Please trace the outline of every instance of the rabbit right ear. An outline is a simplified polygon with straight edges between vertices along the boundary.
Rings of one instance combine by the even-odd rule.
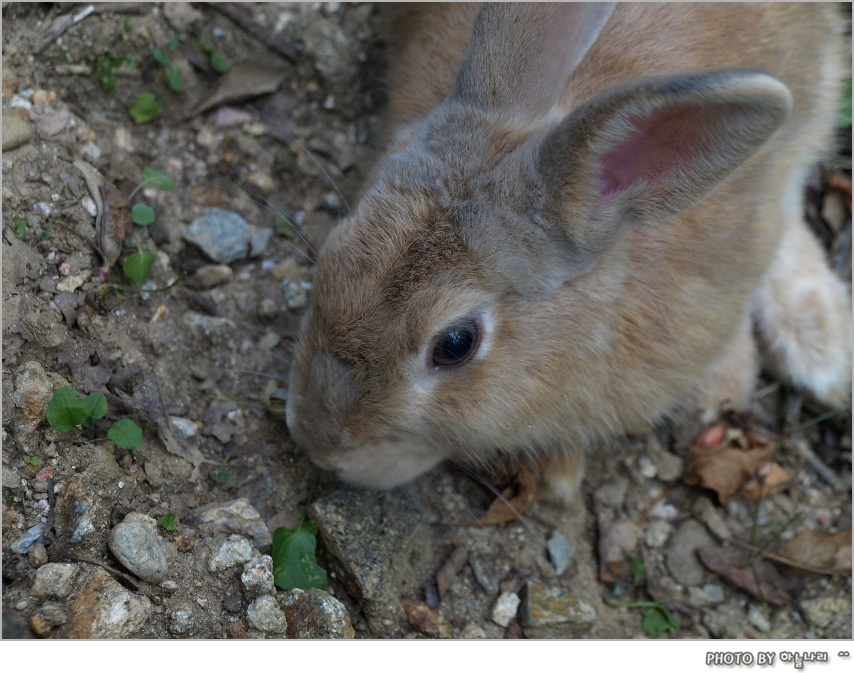
[[[568,116],[540,142],[536,166],[547,187],[546,217],[564,227],[571,248],[568,255],[579,273],[590,268],[599,254],[626,226],[658,223],[702,200],[723,178],[749,158],[781,124],[792,107],[788,89],[776,79],[757,71],[725,71],[638,79],[607,89]]]

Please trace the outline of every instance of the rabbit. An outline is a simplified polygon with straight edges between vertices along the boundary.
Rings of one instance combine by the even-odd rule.
[[[824,403],[849,405],[851,354],[849,289],[833,275],[802,217],[803,182],[830,145],[842,74],[841,18],[831,4],[513,4],[413,5],[398,9],[389,22],[390,99],[384,153],[354,212],[333,230],[318,254],[314,291],[295,343],[286,413],[289,433],[317,465],[358,486],[385,489],[407,482],[447,459],[486,466],[503,457],[534,460],[554,501],[574,503],[584,473],[584,455],[616,436],[646,432],[680,405],[693,404],[710,421],[724,403],[746,406],[759,373],[758,335],[771,368]]]

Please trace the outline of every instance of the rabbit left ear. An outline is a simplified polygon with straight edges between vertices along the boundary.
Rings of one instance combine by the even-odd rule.
[[[547,190],[546,216],[563,226],[571,247],[570,256],[582,269],[590,268],[598,255],[627,225],[659,223],[702,200],[727,175],[750,157],[784,120],[791,107],[791,95],[781,82],[765,74],[752,71],[726,71],[639,79],[607,90],[569,115],[541,142],[536,163]]]
[[[517,3],[485,3],[477,16],[471,41],[449,99],[486,110],[516,110],[528,118],[547,113],[556,102],[569,77],[593,44],[613,11],[614,3],[536,3],[521,2]]]

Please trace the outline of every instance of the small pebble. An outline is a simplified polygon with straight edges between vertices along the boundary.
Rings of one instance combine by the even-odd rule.
[[[673,526],[666,520],[662,519],[654,519],[649,522],[647,526],[644,540],[647,546],[651,548],[659,548],[664,546],[673,530]]]
[[[35,597],[64,598],[70,594],[74,581],[80,569],[76,564],[64,563],[47,563],[36,570],[34,582],[29,594]]]
[[[766,633],[771,630],[771,624],[764,608],[755,604],[749,605],[747,617],[748,622],[761,632]]]
[[[154,525],[138,521],[126,520],[116,525],[110,532],[108,536],[108,545],[110,550],[124,567],[138,577],[153,584],[158,584],[166,579],[168,571],[168,562]],[[157,524],[152,520],[152,524]]]
[[[4,114],[2,117],[2,148],[3,152],[15,149],[31,141],[33,137],[34,133],[33,125],[28,121],[11,114]]]
[[[246,257],[249,250],[251,231],[249,226],[241,216],[236,213],[216,208],[208,208],[204,215],[194,220],[190,225],[184,235],[185,239],[202,250],[210,259],[221,264],[228,264],[239,259]]]
[[[569,565],[570,561],[571,552],[569,544],[564,535],[557,530],[554,530],[547,542],[547,547],[550,559],[555,569],[557,576],[562,575]]]
[[[285,615],[279,607],[275,598],[270,595],[264,595],[255,599],[249,606],[247,610],[247,616],[250,623],[253,627],[266,633],[280,635],[285,633],[288,625]]]
[[[195,626],[195,616],[191,609],[183,608],[178,608],[169,613],[169,624],[168,628],[171,633],[179,635],[184,635],[190,633]]]
[[[482,553],[472,551],[468,555],[468,561],[476,580],[486,593],[493,596],[498,594],[499,590],[499,579],[492,564]]]
[[[246,562],[252,558],[253,548],[250,542],[245,538],[238,535],[232,535],[220,545],[215,553],[210,559],[208,565],[211,572],[218,572]]]
[[[196,270],[195,274],[191,277],[189,285],[195,289],[206,290],[223,284],[231,280],[233,273],[232,268],[224,264],[216,265],[205,265]]]
[[[48,561],[48,557],[46,549],[44,545],[40,543],[35,543],[30,549],[28,553],[28,557],[30,564],[33,568],[39,568],[45,565]]]
[[[256,559],[252,559],[245,564],[243,572],[241,576],[241,581],[247,596],[254,598],[266,594],[273,594],[275,591],[272,558],[268,555],[264,555]]]
[[[516,616],[521,600],[516,593],[506,592],[500,595],[493,606],[490,619],[500,626],[507,627]]]

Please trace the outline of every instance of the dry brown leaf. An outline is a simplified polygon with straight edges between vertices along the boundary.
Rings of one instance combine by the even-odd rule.
[[[753,596],[762,599],[775,606],[781,606],[791,601],[791,594],[784,577],[769,563],[761,559],[756,559],[752,568],[748,562],[748,555],[741,550],[729,548],[706,548],[698,550],[699,558],[706,567],[732,584],[744,590]]]
[[[752,502],[761,498],[770,496],[783,490],[794,478],[794,474],[789,470],[775,462],[770,462],[760,468],[757,474],[748,481],[740,491],[741,495]]]
[[[275,92],[281,85],[287,75],[285,70],[258,63],[242,63],[233,66],[228,72],[219,78],[211,91],[194,109],[187,117],[193,117],[209,109],[225,103],[240,102],[262,95]]]
[[[598,521],[599,531],[599,560],[600,566],[599,577],[602,582],[616,582],[623,579],[624,569],[624,562],[627,556],[633,552],[641,535],[641,529],[633,522],[625,518],[610,520],[606,517],[600,516]]]
[[[121,254],[124,240],[132,228],[130,203],[124,194],[110,184],[104,184],[100,189],[104,208],[97,224],[98,230],[98,243],[105,258],[104,265],[107,270],[112,267]]]
[[[514,521],[540,498],[539,487],[537,479],[533,472],[525,467],[520,467],[517,476],[518,487],[514,496],[512,489],[506,489],[502,496],[494,500],[484,515],[467,525],[476,526],[496,525]]]
[[[851,529],[834,533],[829,533],[824,531],[812,530],[803,531],[772,554],[766,555],[774,560],[800,569],[822,574],[850,574],[852,570],[852,534]]]
[[[686,456],[684,483],[691,485],[698,485],[715,491],[722,503],[726,503],[732,496],[740,491],[744,486],[770,459],[774,451],[773,443],[754,444],[750,435],[746,442],[731,441],[728,446],[713,446],[694,444]],[[731,445],[746,443],[747,449]]]

